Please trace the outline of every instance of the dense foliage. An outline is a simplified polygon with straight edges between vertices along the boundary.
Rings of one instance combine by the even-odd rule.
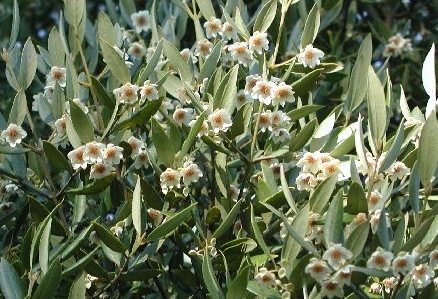
[[[11,25],[1,38],[4,71],[0,120],[0,290],[0,298],[294,298],[436,298],[438,256],[437,147],[435,52],[436,20],[425,18],[436,13],[436,4],[404,1],[314,1],[295,0],[239,1],[158,1],[150,2],[65,0],[60,12],[46,3],[38,15],[53,17],[33,23],[26,17],[33,14],[16,1],[3,4],[0,16]]]

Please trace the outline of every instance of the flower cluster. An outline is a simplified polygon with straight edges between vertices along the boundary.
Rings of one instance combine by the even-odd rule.
[[[409,54],[413,51],[411,43],[411,41],[409,38],[405,38],[399,33],[397,33],[397,34],[389,38],[387,43],[383,51],[383,56],[387,57],[390,56],[395,56],[395,57],[404,55]]]
[[[196,164],[191,161],[186,161],[181,169],[177,170],[171,168],[167,168],[166,170],[161,173],[160,178],[161,189],[164,194],[167,194],[167,192],[175,187],[180,189],[181,185],[181,178],[185,187],[183,192],[186,196],[189,192],[189,186],[193,183],[198,181],[203,175],[197,164]]]

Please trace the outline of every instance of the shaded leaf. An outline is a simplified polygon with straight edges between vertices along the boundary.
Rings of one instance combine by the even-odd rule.
[[[333,199],[329,206],[326,216],[324,227],[324,240],[326,244],[332,243],[336,244],[338,243],[342,244],[343,242],[343,192],[344,191],[340,190]]]
[[[27,107],[27,103],[26,96],[23,89],[20,89],[16,95],[13,101],[12,109],[10,111],[9,116],[9,120],[8,118],[9,123],[13,123],[18,125],[21,126],[26,116]]]
[[[211,261],[210,254],[208,250],[205,250],[205,251],[202,264],[202,272],[204,280],[204,282],[207,288],[209,294],[211,298],[216,299],[224,299],[225,297],[220,287],[215,275]]]
[[[43,141],[43,146],[44,152],[47,158],[51,165],[60,170],[65,170],[70,171],[71,167],[69,163],[65,157],[54,145],[47,141]]]
[[[325,108],[325,106],[321,105],[306,105],[290,111],[290,112],[287,113],[287,115],[290,119],[290,122],[294,122],[302,118],[323,108]]]
[[[43,299],[52,298],[56,294],[61,281],[61,264],[58,257],[52,263],[46,274],[42,279],[35,292],[32,297],[32,299]]]
[[[175,152],[171,142],[170,138],[158,122],[158,121],[152,118],[152,136],[156,148],[157,154],[161,161],[168,167],[172,167],[175,157]]]
[[[432,177],[435,173],[438,161],[438,152],[436,147],[436,143],[438,139],[438,127],[436,118],[435,114],[431,114],[427,119],[422,129],[420,138],[419,143],[418,154],[417,158],[419,170],[419,174],[421,182],[424,187],[428,186]]]
[[[123,253],[127,250],[126,246],[118,239],[108,230],[101,225],[96,222],[92,221],[93,227],[96,232],[98,237],[107,247],[116,252]]]
[[[5,299],[21,299],[25,297],[26,292],[18,274],[15,269],[11,266],[7,260],[2,257],[0,263],[0,288]]]
[[[143,125],[150,120],[153,115],[158,111],[161,105],[162,100],[154,100],[156,101],[151,101],[149,102],[142,108],[138,111],[130,118],[126,120],[121,122],[117,125],[116,125],[112,131],[115,132],[120,131],[124,129],[128,129]]]
[[[77,194],[90,195],[99,193],[105,190],[111,183],[115,176],[115,174],[113,173],[103,178],[95,180],[95,181],[83,187],[76,188],[67,190],[67,192],[73,194]]]

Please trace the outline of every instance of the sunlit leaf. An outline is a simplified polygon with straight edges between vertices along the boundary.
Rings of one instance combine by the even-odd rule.
[[[301,48],[305,48],[307,45],[312,44],[316,37],[319,30],[320,22],[320,15],[318,5],[315,3],[310,12],[306,20],[306,21],[302,35],[301,42]]]
[[[270,0],[264,4],[257,17],[254,24],[253,28],[253,32],[259,31],[260,32],[266,32],[271,25],[275,18],[277,10],[277,5],[278,1],[276,0]]]

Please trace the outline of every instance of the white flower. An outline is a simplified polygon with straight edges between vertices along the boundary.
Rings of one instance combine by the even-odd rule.
[[[74,170],[80,169],[78,168],[86,169],[87,167],[87,161],[85,161],[83,156],[86,148],[85,145],[83,145],[78,148],[69,152],[67,155],[68,159],[69,158]]]
[[[417,266],[416,266],[412,269],[411,276],[412,274],[411,278],[415,287],[417,288],[421,288],[426,286],[427,285],[431,282],[435,275],[434,271],[432,269],[429,265],[425,264],[421,264]]]
[[[127,83],[122,86],[113,90],[113,92],[115,95],[117,100],[124,104],[134,104],[138,102],[138,96],[137,94],[139,87],[130,83]]]
[[[237,186],[231,184],[228,189],[228,194],[231,199],[236,201],[238,198],[240,191],[238,187],[237,189]]]
[[[249,50],[251,53],[256,52],[260,54],[262,54],[262,50],[268,51],[269,47],[269,42],[267,38],[267,34],[268,33],[264,32],[255,31],[251,37],[249,39]]]
[[[256,85],[252,88],[252,92],[251,96],[255,99],[257,99],[261,102],[267,105],[271,104],[272,99],[274,91],[275,87],[276,89],[276,85],[274,82],[270,81],[263,80],[259,80],[254,84]]]
[[[318,178],[323,180],[330,176],[330,175],[339,171],[339,167],[340,161],[337,159],[333,159],[333,160],[326,162],[322,163],[320,166],[320,167],[322,171],[323,172],[318,175]]]
[[[206,120],[204,120],[201,126],[201,128],[197,135],[199,137],[201,137],[205,135],[208,135],[208,124]],[[197,118],[190,121],[188,125],[190,126],[188,127],[192,127],[194,126],[196,122],[198,117]]]
[[[174,187],[179,188],[180,186],[180,180],[181,176],[179,171],[169,168],[167,168],[160,176],[160,181],[162,192],[167,195],[168,190],[173,188]]]
[[[123,227],[117,225],[112,227],[111,226],[110,230],[113,235],[118,238],[120,238],[122,236],[123,232]]]
[[[403,162],[397,161],[392,165],[388,171],[387,171],[390,176],[390,178],[392,181],[404,179],[403,178],[411,173],[409,169]]]
[[[271,114],[270,110],[269,110],[265,112],[261,112],[259,115],[259,129],[263,132],[265,132],[268,128],[268,130],[272,131]],[[255,115],[257,115],[256,113]]]
[[[344,231],[347,237],[356,227],[357,227],[361,224],[367,221],[367,215],[364,213],[358,213],[352,221],[346,226]]]
[[[386,44],[383,52],[383,56],[387,57],[388,56],[393,55],[396,57],[405,53],[409,53],[412,52],[412,48],[411,41],[410,39],[406,39],[399,33],[396,34],[396,35],[389,38],[388,43],[389,44]]]
[[[287,103],[291,103],[295,101],[294,93],[291,86],[286,84],[282,82],[277,86],[275,87],[273,92],[272,99],[272,104],[275,105],[279,105],[283,106]]]
[[[65,135],[66,133],[66,120],[64,116],[55,121],[54,125],[58,136],[61,137]]]
[[[142,140],[138,139],[133,136],[131,136],[128,140],[128,144],[130,145],[132,150],[131,154],[131,158],[134,159],[145,147],[144,143]]]
[[[224,132],[228,130],[228,128],[232,126],[232,123],[230,114],[224,109],[218,109],[213,112],[213,113],[209,115],[208,120],[213,129],[213,130],[216,134],[222,131]]]
[[[157,88],[158,86],[157,84],[153,84],[148,80],[147,79],[144,83],[143,87],[140,89],[140,93],[141,99],[140,97],[141,102],[143,102],[147,99],[148,100],[155,100],[159,99],[159,96]]]
[[[321,260],[319,260],[316,258],[310,258],[310,263],[306,266],[305,271],[305,273],[307,273],[318,282],[321,282],[329,277],[329,275],[331,272],[331,270],[325,261]]]
[[[322,259],[327,260],[330,265],[336,270],[337,270],[343,266],[347,260],[351,259],[353,256],[352,252],[345,248],[340,244],[336,244],[330,243],[328,248],[323,254]]]
[[[95,280],[98,280],[98,278],[93,276],[89,274],[87,274],[87,276],[85,278],[85,285],[87,289],[91,288],[92,285]]]
[[[222,27],[221,20],[217,18],[213,17],[211,17],[210,20],[209,20],[204,23],[204,27],[206,30],[206,34],[207,38],[209,38],[216,37],[217,35],[222,33]]]
[[[229,45],[227,49],[231,56],[231,58],[235,61],[237,60],[239,63],[245,65],[243,66],[247,66],[252,62],[253,58],[251,53],[248,48],[248,46],[246,42],[236,42],[236,43]]]
[[[173,114],[173,120],[180,126],[184,125],[188,125],[193,119],[193,109],[191,108],[176,108]]]
[[[289,124],[290,119],[287,115],[287,114],[279,110],[272,112],[270,117],[272,126],[276,128],[282,127]]]
[[[377,269],[379,270],[388,271],[391,265],[391,262],[393,258],[393,252],[385,251],[383,248],[379,247],[372,254],[370,258],[368,259],[367,264],[367,268]]]
[[[412,271],[415,265],[414,258],[412,255],[408,254],[405,252],[400,252],[397,257],[393,260],[392,264],[393,272],[396,276],[398,274],[405,275]]]
[[[438,264],[438,249],[437,249],[433,250],[433,251],[429,253],[429,263],[432,268],[435,268]]]
[[[137,169],[139,169],[142,167],[148,168],[149,166],[149,158],[147,153],[146,150],[140,150],[140,152],[136,155],[134,163],[134,167]]]
[[[300,172],[300,173],[296,179],[296,181],[297,189],[301,191],[301,190],[305,190],[310,192],[315,186],[316,188],[317,182],[316,178],[312,173],[308,172]]]
[[[302,171],[305,172],[310,172],[314,174],[316,174],[321,168],[321,156],[319,151],[313,153],[309,152],[304,153],[303,157],[298,161],[296,165],[299,167],[302,167]]]
[[[148,10],[144,10],[132,14],[131,17],[132,22],[134,26],[135,31],[139,34],[142,30],[143,31],[147,32],[151,27],[150,22],[150,15]]]
[[[209,41],[206,39],[202,40],[195,43],[195,48],[194,55],[200,57],[206,58],[211,52],[213,47],[213,44]]]
[[[291,139],[291,138],[290,134],[288,130],[284,128],[280,128],[273,130],[271,136],[273,142],[277,144]]]
[[[90,179],[100,179],[109,175],[113,171],[115,171],[115,168],[112,166],[102,163],[96,163],[92,165],[90,171]]]
[[[148,215],[152,218],[155,227],[159,225],[163,220],[163,214],[159,211],[155,209],[151,208],[150,207],[147,211]]]
[[[250,102],[252,101],[252,97],[247,93],[246,94],[244,90],[239,90],[237,93],[236,98],[237,106],[238,108],[242,107],[245,103]]]
[[[391,291],[397,283],[398,281],[398,279],[394,277],[389,277],[391,278],[387,278],[383,279],[382,283],[384,287],[386,293],[390,293]]]
[[[335,280],[340,284],[338,285],[342,288],[344,285],[348,285],[347,286],[351,284],[352,270],[353,266],[352,265],[348,265],[338,270],[334,275]]]
[[[184,48],[184,49],[180,51],[180,53],[183,59],[188,63],[196,63],[198,60],[196,56],[194,56],[194,54],[190,49],[186,48]]]
[[[188,186],[193,182],[198,182],[199,178],[203,176],[203,174],[199,168],[198,165],[190,161],[184,163],[183,167],[180,172],[182,178],[185,185]]]
[[[331,299],[332,297],[344,298],[344,293],[342,288],[338,282],[334,280],[330,279],[332,280],[327,280],[322,282],[321,285],[321,290],[320,294],[321,298],[327,297]]]
[[[111,144],[107,144],[106,148],[103,151],[103,162],[110,165],[116,165],[120,163],[121,159],[123,159],[123,148],[119,146],[114,146],[116,145],[109,143]]]
[[[224,39],[231,40],[231,39],[236,40],[238,39],[237,33],[237,29],[236,28],[232,26],[232,24],[227,21],[222,25],[222,31],[218,33],[223,36]]]
[[[308,67],[313,68],[318,65],[320,64],[320,59],[325,55],[322,51],[318,49],[313,47],[314,46],[310,44],[305,47],[305,48],[298,56],[298,62],[303,64],[304,67]]]
[[[146,49],[144,45],[138,42],[133,42],[128,49],[128,54],[133,57],[137,59],[141,59],[146,53]]]
[[[16,147],[16,145],[21,143],[23,139],[27,136],[27,132],[21,128],[21,126],[12,123],[8,125],[8,127],[4,130],[3,130],[1,134],[1,138],[7,142],[12,147]]]
[[[371,294],[373,294],[377,295],[381,293],[382,289],[380,284],[376,282],[373,282],[370,287],[369,290]]]
[[[258,75],[250,75],[246,77],[246,81],[244,91],[247,94],[252,94],[253,90],[253,89],[258,81],[263,79]]]
[[[91,164],[97,162],[102,162],[103,160],[103,154],[105,149],[105,145],[102,143],[100,143],[94,141],[87,143],[85,146],[85,150],[83,154],[83,160]]]
[[[54,86],[56,82],[62,87],[65,87],[66,85],[66,68],[56,67],[58,66],[53,66],[51,69],[49,74],[47,75],[46,84],[50,86]]]
[[[274,274],[266,269],[267,268],[260,268],[258,273],[256,274],[255,279],[258,283],[261,288],[264,289],[268,289],[276,285],[276,279]]]
[[[370,214],[370,223],[373,234],[377,233],[379,221],[380,221],[381,213],[382,211],[379,209],[377,209],[373,212],[375,213]],[[390,223],[389,214],[385,212],[387,227],[391,226],[390,225]]]
[[[381,203],[382,205],[382,197],[378,190],[375,190],[371,192],[368,200],[368,211],[371,212],[379,208],[382,208]]]

